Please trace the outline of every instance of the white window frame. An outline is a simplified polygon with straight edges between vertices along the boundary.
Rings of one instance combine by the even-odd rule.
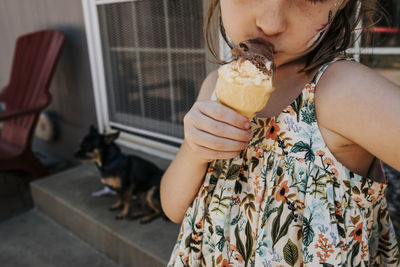
[[[100,5],[121,3],[128,2],[143,1],[141,0],[82,0],[87,40],[91,71],[92,81],[94,93],[97,121],[100,132],[111,132],[113,126],[117,128],[122,129],[142,135],[149,136],[173,142],[177,144],[181,144],[183,139],[165,135],[150,131],[138,128],[128,127],[120,123],[110,121],[107,99],[107,90],[105,74],[105,68],[102,49],[101,40],[99,18],[97,7]],[[117,141],[117,143],[128,148],[141,151],[150,154],[163,158],[172,160],[180,148],[158,141],[132,134],[121,132],[120,137]],[[168,1],[166,0],[153,0],[156,1]]]

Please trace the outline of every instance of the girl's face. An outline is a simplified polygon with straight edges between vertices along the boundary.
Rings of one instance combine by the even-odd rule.
[[[222,17],[223,24],[228,35],[235,44],[245,40],[259,38],[272,43],[275,47],[275,59],[277,67],[301,58],[318,45],[323,38],[331,23],[337,11],[344,6],[347,0],[220,0]]]

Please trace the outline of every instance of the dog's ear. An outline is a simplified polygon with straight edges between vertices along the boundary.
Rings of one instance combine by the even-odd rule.
[[[90,125],[89,131],[90,135],[98,135],[99,134],[97,129],[94,125]]]
[[[104,135],[103,138],[105,144],[110,144],[118,138],[120,133],[118,130],[117,132],[109,134]]]

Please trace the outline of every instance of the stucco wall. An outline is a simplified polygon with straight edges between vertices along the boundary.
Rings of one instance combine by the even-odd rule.
[[[66,35],[66,41],[50,87],[53,100],[47,111],[51,111],[54,116],[59,127],[59,134],[57,140],[46,142],[35,138],[34,147],[62,158],[71,158],[73,151],[77,150],[77,145],[82,136],[87,130],[90,123],[96,124],[96,117],[85,31],[81,0],[0,0],[0,89],[8,83],[16,38],[21,35],[33,31],[50,28],[59,30]]]

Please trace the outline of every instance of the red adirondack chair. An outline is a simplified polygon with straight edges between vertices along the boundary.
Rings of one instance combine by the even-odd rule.
[[[0,170],[21,170],[34,174],[37,178],[48,174],[47,170],[35,156],[31,149],[33,135],[40,112],[50,104],[51,100],[51,96],[48,89],[65,37],[62,33],[52,30],[44,30],[21,36],[17,39],[9,84],[0,92],[0,102],[5,102],[5,111],[0,113],[0,120],[3,124],[0,133]]]

